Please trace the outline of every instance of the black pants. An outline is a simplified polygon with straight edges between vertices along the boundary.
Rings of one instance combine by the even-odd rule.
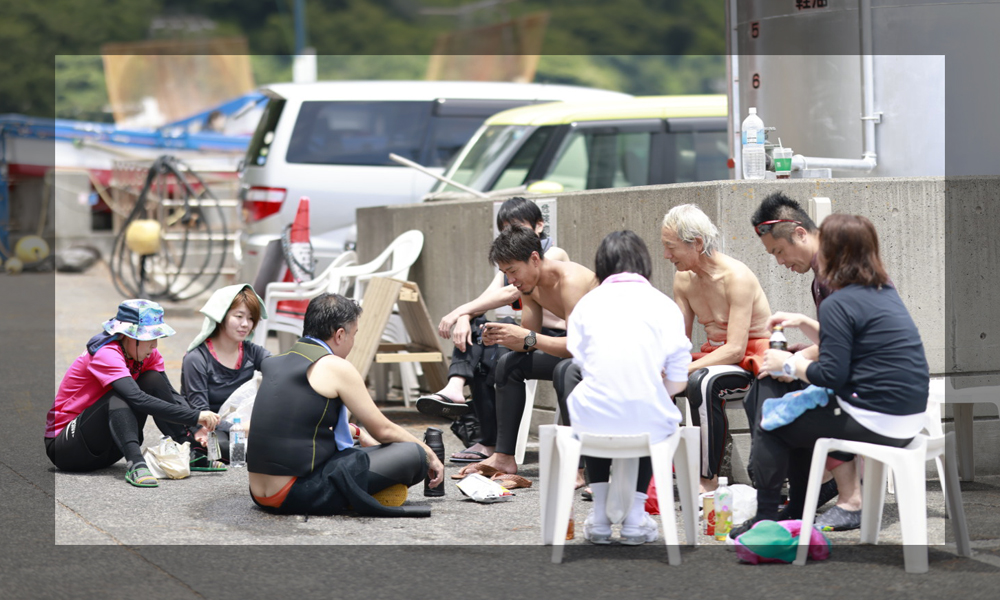
[[[498,345],[484,346],[480,343],[479,328],[488,321],[483,315],[471,321],[473,344],[467,344],[464,353],[456,347],[453,351],[451,365],[449,369],[449,377],[463,377],[471,391],[471,406],[480,424],[480,437],[474,441],[487,446],[495,446],[497,438],[497,409],[495,385],[496,366],[500,358],[512,350]],[[496,322],[513,323],[513,319],[506,317]]]
[[[556,365],[565,358],[550,355],[537,350],[529,352],[510,352],[499,359],[496,371],[497,421],[498,426],[496,452],[511,455],[515,453],[517,436],[526,400],[525,381],[531,379],[552,380]]]
[[[280,507],[271,510],[280,514],[332,515],[343,512],[351,501],[349,486],[345,484],[346,478],[352,478],[356,481],[364,481],[364,489],[369,494],[374,494],[396,484],[412,486],[423,481],[428,471],[427,457],[421,445],[410,442],[399,442],[371,447],[345,450],[315,469],[308,475],[296,479]],[[367,473],[363,477],[346,466],[352,462],[353,456],[340,454],[360,452],[368,455],[369,465]]]
[[[745,399],[754,377],[748,372],[738,367],[730,367],[723,371],[705,368],[696,370],[690,376],[686,392],[690,407],[693,424],[700,427],[702,432],[701,476],[710,479],[718,475],[725,456],[726,439],[729,431],[725,406],[727,401]]]
[[[838,402],[832,401],[825,407],[818,407],[807,411],[790,424],[768,431],[759,428],[753,440],[753,461],[758,502],[757,515],[761,518],[773,520],[777,515],[780,499],[781,487],[786,476],[789,482],[789,509],[793,515],[800,514],[803,509],[810,465],[816,440],[820,438],[834,438],[878,444],[894,447],[905,447],[912,439],[889,438],[875,433],[865,428],[839,407]]]
[[[767,399],[781,397],[788,393],[798,391],[806,388],[808,384],[799,380],[784,382],[771,377],[765,377],[761,379],[755,379],[749,391],[743,401],[748,422],[751,440],[756,436],[762,417],[762,410],[763,404]],[[753,465],[753,444],[751,450],[747,468],[751,480],[756,487],[756,480]],[[830,453],[830,457],[847,462],[853,459],[853,455],[839,451]]]
[[[143,429],[148,415],[133,408],[111,390],[74,419],[54,438],[46,438],[46,453],[51,462],[58,468],[65,471],[91,471],[107,467],[115,463],[123,457],[123,450],[112,436],[110,423],[111,411],[126,410],[134,417],[135,427],[127,426],[121,433],[124,439],[118,440],[124,444],[133,441],[141,445],[143,441]],[[175,397],[171,392],[163,375],[155,370],[141,373],[136,382],[141,390],[166,402],[176,403]],[[157,427],[164,433],[180,441],[187,439],[188,433],[184,426],[154,418]]]

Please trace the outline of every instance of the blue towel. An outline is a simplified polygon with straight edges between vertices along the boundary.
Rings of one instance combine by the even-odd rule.
[[[764,401],[762,412],[761,428],[769,431],[788,424],[792,422],[806,411],[821,406],[827,406],[832,391],[814,385],[810,385],[805,389],[789,393],[779,398],[771,398]]]

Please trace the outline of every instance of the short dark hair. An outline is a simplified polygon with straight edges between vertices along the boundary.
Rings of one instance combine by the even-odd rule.
[[[540,259],[544,260],[544,254],[539,236],[531,229],[518,225],[508,225],[492,243],[488,257],[491,265],[498,265],[502,263],[511,263],[516,261],[528,262],[533,252],[537,252]]]
[[[304,319],[303,335],[325,341],[329,340],[341,328],[346,329],[348,325],[357,321],[362,312],[360,304],[354,300],[343,296],[339,294],[323,293],[309,302]]]
[[[247,284],[237,293],[225,314],[243,304],[249,312],[252,321],[252,325],[251,329],[255,329],[261,317],[262,307],[257,295],[251,286]],[[217,323],[210,337],[216,337],[225,326],[224,321]]]
[[[523,197],[514,197],[503,202],[499,209],[497,216],[497,229],[502,230],[509,224],[520,222],[526,223],[533,228],[539,222],[544,220],[541,210],[536,203]],[[543,233],[539,236],[543,238],[547,236]]]
[[[603,282],[607,277],[619,273],[636,273],[647,279],[650,277],[652,265],[647,246],[641,237],[631,230],[614,231],[607,235],[600,244],[595,257],[595,272],[599,281]]]
[[[832,214],[825,218],[819,231],[820,239],[820,252],[824,260],[823,275],[832,289],[839,289],[854,284],[866,286],[880,286],[890,281],[880,258],[878,237],[875,227],[866,217],[858,215]]]
[[[816,225],[799,203],[782,192],[774,192],[766,197],[751,217],[751,224],[755,227],[764,222],[784,219],[798,221],[805,230],[811,233],[816,233],[818,229]],[[795,223],[777,223],[769,232],[774,238],[782,238],[790,241],[795,227]]]

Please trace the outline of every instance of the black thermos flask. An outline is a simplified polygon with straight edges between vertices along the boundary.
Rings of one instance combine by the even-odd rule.
[[[444,464],[444,446],[442,436],[443,432],[439,429],[430,427],[425,431],[424,442],[437,456],[440,461]],[[426,477],[424,485],[424,497],[441,497],[445,495],[445,483],[443,482],[436,488],[429,487],[430,478]]]

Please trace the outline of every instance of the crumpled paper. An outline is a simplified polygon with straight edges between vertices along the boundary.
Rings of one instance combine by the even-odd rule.
[[[475,473],[469,475],[455,484],[463,494],[476,502],[485,503],[494,503],[508,501],[515,495],[496,481],[491,480],[480,474]]]

